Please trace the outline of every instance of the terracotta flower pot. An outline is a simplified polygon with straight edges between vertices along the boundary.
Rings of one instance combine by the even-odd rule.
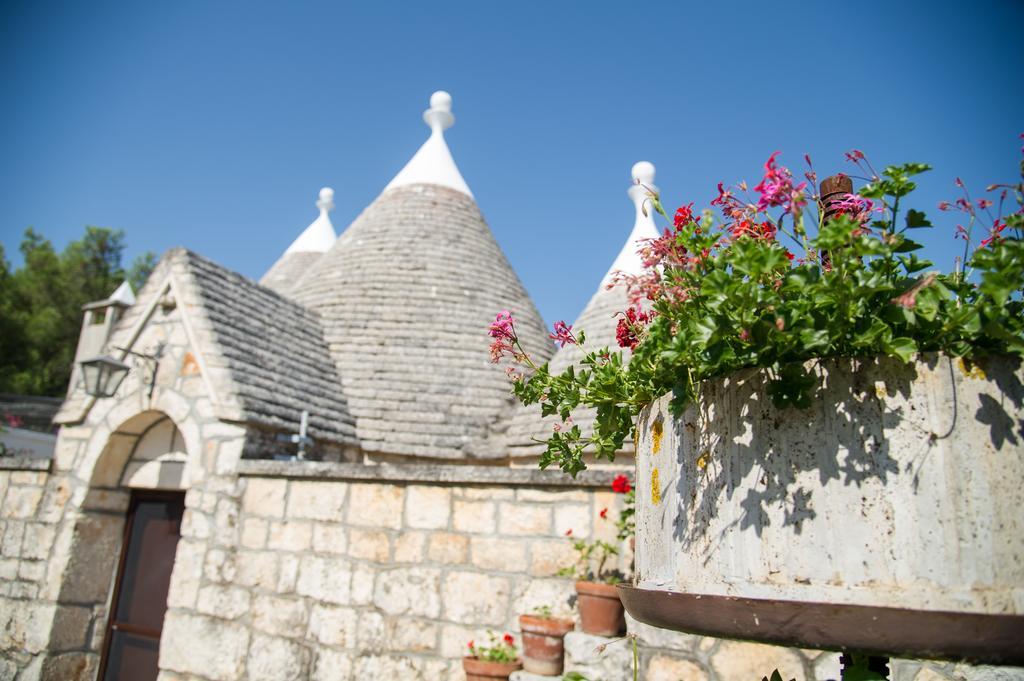
[[[603,636],[617,636],[625,631],[624,608],[614,585],[583,581],[577,581],[575,586],[578,597],[578,605],[580,613],[582,630],[586,633]]]
[[[519,620],[524,649],[523,654],[523,668],[528,672],[541,675],[556,676],[562,674],[564,661],[564,647],[563,636],[574,628],[575,624],[572,620],[528,615],[520,615]]]
[[[507,680],[511,673],[522,668],[523,664],[518,660],[511,662],[492,662],[478,659],[467,655],[463,660],[463,667],[466,674],[466,681],[488,681]]]

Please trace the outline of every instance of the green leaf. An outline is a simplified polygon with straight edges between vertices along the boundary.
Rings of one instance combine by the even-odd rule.
[[[905,337],[899,337],[883,343],[883,348],[885,352],[891,355],[899,357],[903,362],[909,362],[916,351],[917,353],[917,345],[913,339]]]
[[[932,225],[923,212],[912,209],[911,208],[906,215],[906,227],[911,229],[916,228],[932,227]]]

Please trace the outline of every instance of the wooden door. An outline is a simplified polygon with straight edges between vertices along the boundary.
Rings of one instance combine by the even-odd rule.
[[[108,620],[99,677],[105,681],[150,681],[157,679],[159,646],[169,587],[184,508],[184,492],[174,492],[133,490],[128,511],[124,540],[110,614]]]

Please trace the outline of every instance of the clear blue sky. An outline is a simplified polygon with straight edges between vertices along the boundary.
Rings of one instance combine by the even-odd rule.
[[[0,7],[0,240],[15,263],[21,234],[30,224],[61,247],[90,224],[125,229],[130,255],[184,245],[256,279],[315,216],[316,191],[325,184],[337,190],[333,222],[340,231],[372,201],[427,137],[420,116],[433,89],[450,90],[458,122],[448,135],[449,145],[494,232],[548,323],[577,316],[621,246],[633,222],[626,191],[630,166],[641,158],[655,162],[666,206],[692,201],[706,206],[718,181],[756,180],[766,157],[777,149],[795,170],[808,151],[822,175],[850,169],[841,154],[860,147],[879,165],[915,160],[934,164],[915,202],[939,221],[928,253],[951,266],[954,219],[933,209],[938,200],[956,196],[952,182],[958,174],[977,191],[990,182],[1015,180],[1024,120],[1024,2],[719,3],[701,2],[205,2],[40,2],[9,0]]]

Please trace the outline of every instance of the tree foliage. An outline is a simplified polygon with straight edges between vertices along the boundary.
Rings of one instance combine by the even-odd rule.
[[[13,272],[0,245],[0,392],[40,395],[61,396],[67,388],[82,320],[82,306],[89,302],[105,299],[126,279],[137,289],[148,277],[155,263],[154,254],[146,253],[138,257],[127,271],[123,268],[124,231],[88,226],[81,239],[69,243],[59,254],[50,241],[31,228],[26,230],[20,248],[24,261],[22,266]]]

